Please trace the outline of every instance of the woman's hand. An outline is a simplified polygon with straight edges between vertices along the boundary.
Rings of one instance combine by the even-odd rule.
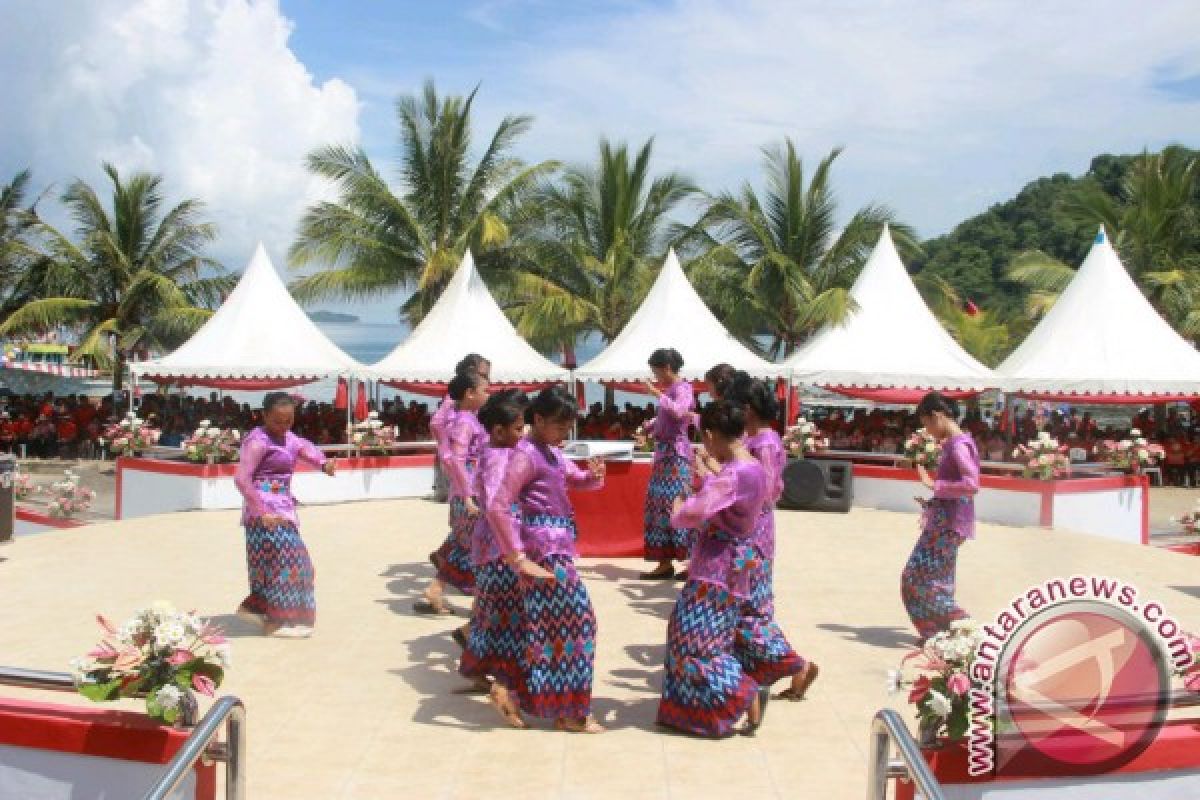
[[[554,574],[548,571],[527,557],[524,553],[519,553],[511,563],[513,568],[521,575],[532,579],[553,581],[555,578]]]
[[[281,515],[270,513],[262,515],[259,519],[260,524],[265,528],[269,530],[273,530],[283,526],[285,524],[285,520]]]
[[[923,464],[918,464],[917,467],[918,478],[923,485],[930,489],[934,489],[934,482]]]
[[[606,466],[604,462],[597,458],[592,458],[588,460],[588,468],[593,478],[601,481],[606,475]]]
[[[322,472],[328,476],[333,477],[336,473],[336,463],[335,459],[331,458],[326,461],[322,467]]]
[[[472,517],[477,517],[480,515],[481,511],[474,498],[468,496],[465,500],[465,506],[468,514]]]
[[[643,383],[649,393],[656,397],[661,396],[662,392],[654,382],[650,380],[644,380]]]
[[[685,499],[683,496],[677,496],[674,500],[672,506],[672,516],[674,516],[681,508],[684,505]]]

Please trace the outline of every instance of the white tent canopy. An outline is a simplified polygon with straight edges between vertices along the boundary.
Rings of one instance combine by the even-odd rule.
[[[794,382],[835,388],[979,391],[997,386],[998,379],[993,372],[966,352],[941,325],[920,296],[900,258],[886,225],[878,242],[849,293],[858,307],[841,326],[826,326],[783,364],[792,370]]]
[[[433,307],[409,336],[390,353],[370,368],[370,376],[379,380],[447,383],[453,378],[455,364],[468,353],[479,352],[492,362],[491,380],[498,383],[535,383],[565,381],[570,377],[568,371],[545,358],[522,338],[497,304],[475,268],[471,253],[467,252],[455,274]]]
[[[260,242],[238,284],[214,315],[182,346],[163,358],[131,365],[133,373],[154,379],[175,379],[183,382],[216,385],[224,381],[292,381],[302,383],[330,376],[362,372],[364,368],[330,341],[318,328],[294,300],[273,266]]]
[[[659,275],[641,305],[620,333],[607,348],[574,373],[578,379],[604,381],[631,381],[648,379],[651,373],[646,360],[657,348],[675,348],[685,361],[681,376],[689,380],[701,380],[709,367],[724,362],[757,377],[771,377],[783,374],[780,368],[754,354],[727,331],[703,302],[686,277],[673,250],[668,253]]]
[[[1111,401],[1125,395],[1133,402],[1156,395],[1200,395],[1200,352],[1180,336],[1157,312],[1134,283],[1101,228],[1094,245],[1073,279],[1037,327],[997,370],[1006,391],[1045,395],[1102,397]]]

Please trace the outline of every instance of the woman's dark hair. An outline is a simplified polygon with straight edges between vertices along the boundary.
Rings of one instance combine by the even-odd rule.
[[[737,372],[732,366],[726,363],[719,363],[710,368],[704,375],[705,381],[712,385],[717,393],[713,400],[718,400],[725,394]]]
[[[958,415],[957,404],[937,391],[933,391],[926,394],[919,402],[916,409],[916,416],[921,417],[928,416],[939,411],[951,419],[956,419]]]
[[[744,414],[740,405],[724,400],[713,403],[709,403],[705,406],[700,415],[700,426],[702,430],[716,432],[731,440],[741,436],[745,430]]]
[[[774,422],[780,413],[779,403],[773,390],[765,381],[753,378],[743,371],[737,371],[729,383],[723,398],[734,404],[749,407],[762,422],[767,423]]]
[[[271,412],[274,408],[282,406],[295,406],[295,402],[292,396],[288,392],[274,391],[265,394],[262,405],[262,409],[264,414]]]
[[[477,417],[484,428],[490,432],[496,426],[508,426],[520,419],[524,418],[525,410],[529,404],[529,399],[526,394],[518,389],[507,389],[490,396],[477,413]]]
[[[481,367],[485,365],[490,366],[490,361],[484,357],[475,353],[471,353],[466,356],[457,363],[455,370],[455,375],[463,375],[469,372],[480,372]]]
[[[533,398],[525,413],[527,422],[532,423],[535,416],[539,416],[556,421],[572,421],[577,417],[578,409],[576,401],[571,395],[567,389],[560,385],[554,385],[544,389]]]
[[[652,353],[647,362],[650,367],[669,367],[673,373],[677,373],[681,370],[684,364],[684,360],[678,351],[672,348],[659,348]]]
[[[485,380],[475,371],[467,371],[469,372],[457,374],[450,382],[448,386],[448,395],[456,402],[460,401],[464,395],[468,390],[476,388],[482,384]]]

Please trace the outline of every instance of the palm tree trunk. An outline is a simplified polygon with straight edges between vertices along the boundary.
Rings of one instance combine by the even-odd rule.
[[[577,365],[574,343],[571,341],[564,341],[562,344],[562,363],[565,368],[573,371]]]
[[[113,368],[113,390],[114,394],[119,393],[123,388],[124,369],[126,361],[124,352],[118,350],[116,353]]]

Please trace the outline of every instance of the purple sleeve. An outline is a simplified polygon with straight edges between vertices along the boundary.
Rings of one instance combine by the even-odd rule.
[[[472,425],[464,418],[455,420],[447,429],[445,435],[445,452],[441,454],[442,461],[455,496],[466,498],[471,495],[466,465],[474,432]]]
[[[678,420],[687,421],[692,411],[694,396],[690,383],[686,381],[679,381],[658,397],[661,411],[666,413]]]
[[[934,482],[934,496],[941,498],[952,498],[974,496],[979,490],[979,481],[980,469],[977,459],[973,458],[969,448],[961,442],[956,442],[943,452],[943,457],[949,457],[957,468],[960,476],[957,480],[949,480],[939,479]]]
[[[430,419],[429,426],[430,431],[439,447],[443,446],[446,426],[450,421],[452,413],[455,411],[455,405],[448,395],[443,400]]]
[[[262,460],[267,450],[267,443],[257,436],[248,436],[244,439],[241,447],[238,466],[234,478],[234,484],[243,497],[245,503],[246,517],[253,519],[261,517],[263,510],[258,491],[254,485],[254,474]]]
[[[506,557],[524,551],[519,530],[511,512],[511,507],[517,500],[521,491],[534,477],[536,469],[532,459],[529,454],[521,450],[514,450],[503,471],[504,473],[493,494],[489,497],[484,513],[500,548]]]
[[[306,438],[295,436],[296,458],[318,468],[322,468],[327,460],[325,455],[316,445]]]
[[[594,477],[590,470],[579,467],[573,460],[564,457],[560,451],[558,454],[564,466],[566,481],[569,488],[577,490],[595,490],[601,488],[604,483],[604,479]]]
[[[732,470],[726,469],[716,475],[708,477],[698,491],[685,501],[671,517],[672,526],[682,528],[693,528],[735,503],[737,499],[737,476]]]

